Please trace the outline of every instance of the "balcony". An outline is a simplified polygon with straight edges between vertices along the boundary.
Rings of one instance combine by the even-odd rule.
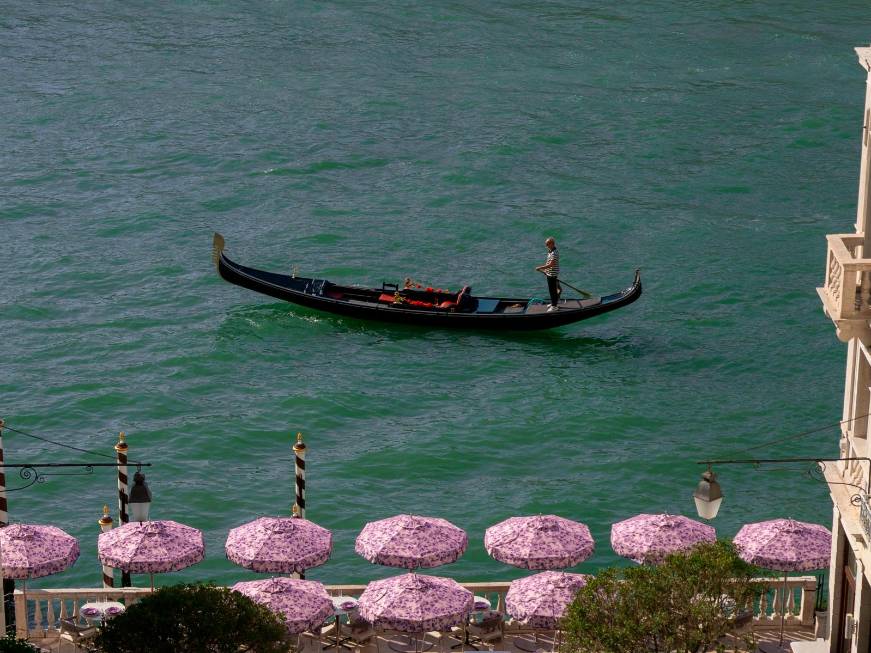
[[[28,588],[26,595],[20,590],[14,591],[17,635],[37,645],[54,651],[60,645],[58,623],[60,618],[70,618],[81,623],[80,608],[84,602],[115,600],[131,605],[151,592],[149,588],[39,589]],[[815,609],[817,594],[817,579],[813,576],[792,576],[784,583],[782,578],[758,578],[768,589],[748,607],[753,613],[751,631],[759,641],[777,642],[782,615],[786,626],[786,641],[814,640]],[[498,648],[513,653],[522,653],[524,643],[539,642],[541,648],[547,651],[559,646],[559,641],[554,631],[539,631],[526,627],[509,619],[503,626]],[[509,586],[508,582],[462,583],[470,591],[489,600],[496,611],[505,614],[505,597]],[[357,596],[365,589],[365,585],[327,585],[330,595]],[[462,638],[455,644],[446,638],[456,637],[456,633],[446,633],[436,639],[440,651],[463,645]],[[305,646],[305,652],[321,653],[323,649],[335,648],[328,642],[315,641],[313,646]],[[371,644],[360,649],[358,653],[377,653],[386,649],[378,644],[381,634]],[[66,646],[65,651],[73,650],[71,646]],[[429,633],[428,638],[439,633]]]
[[[871,259],[861,258],[865,234],[828,234],[828,240],[825,285],[817,290],[823,303],[824,311],[836,325],[839,339],[845,342],[858,335],[863,331],[868,331],[871,318]]]

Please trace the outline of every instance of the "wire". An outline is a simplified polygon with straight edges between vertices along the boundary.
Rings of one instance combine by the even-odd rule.
[[[115,456],[114,456],[100,452],[79,448],[71,445],[54,441],[44,437],[39,436],[13,428],[7,425],[3,427],[6,431],[7,430],[58,446],[93,455],[109,458],[115,461]],[[131,462],[131,464],[136,464],[135,462]]]
[[[868,413],[835,423],[796,434],[769,441],[750,447],[745,448],[743,451],[750,451],[791,440],[794,440],[848,423],[871,416],[871,413]]]

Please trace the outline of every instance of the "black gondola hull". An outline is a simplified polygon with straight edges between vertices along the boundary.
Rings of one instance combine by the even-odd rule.
[[[216,234],[215,262],[220,276],[230,283],[282,300],[317,310],[357,319],[440,328],[476,329],[514,331],[542,330],[563,326],[600,315],[631,304],[639,298],[642,291],[640,272],[636,271],[634,283],[622,291],[600,298],[577,308],[562,308],[558,311],[530,313],[498,313],[458,312],[435,309],[430,310],[399,305],[334,298],[313,292],[312,288],[330,283],[321,280],[277,274],[243,266],[232,261],[223,253],[223,238],[219,248]],[[478,298],[479,302],[483,300],[496,301],[517,305],[528,303],[529,299],[493,298]]]

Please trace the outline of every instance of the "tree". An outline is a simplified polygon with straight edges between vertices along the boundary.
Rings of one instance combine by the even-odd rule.
[[[749,605],[763,590],[763,586],[752,579],[761,571],[739,559],[730,542],[721,541],[697,546],[690,553],[670,555],[661,565],[605,570],[590,581],[579,593],[569,609],[563,623],[566,653],[596,651],[600,653],[703,652],[727,633],[737,610]]]
[[[187,584],[162,588],[144,598],[119,615],[107,621],[96,640],[97,646],[106,653],[238,653],[241,649],[253,653],[286,653],[292,643],[283,619],[272,611],[237,592],[213,585]]]

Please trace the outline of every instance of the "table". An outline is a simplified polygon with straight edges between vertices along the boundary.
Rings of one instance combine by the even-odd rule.
[[[122,603],[115,601],[105,601],[101,602],[91,602],[83,604],[80,608],[79,613],[90,625],[101,625],[104,621],[124,612],[125,607]]]
[[[354,597],[341,595],[332,597],[331,598],[334,610],[335,626],[335,642],[324,646],[323,649],[333,648],[337,649],[353,638],[350,637],[341,637],[341,621],[342,617],[357,609],[358,602]]]

